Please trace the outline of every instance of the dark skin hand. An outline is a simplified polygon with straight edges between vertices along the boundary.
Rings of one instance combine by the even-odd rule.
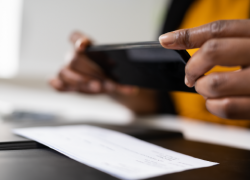
[[[102,93],[107,94],[129,108],[137,114],[151,114],[155,112],[157,107],[156,100],[156,92],[152,90],[146,89],[140,89],[133,86],[121,85],[114,82],[107,77],[99,66],[86,56],[84,52],[87,46],[91,45],[91,42],[86,36],[79,32],[75,32],[70,36],[70,40],[73,45],[74,49],[67,65],[63,67],[55,78],[50,81],[50,85],[55,89],[59,91],[65,92],[70,91],[83,93],[88,94],[100,94]]]
[[[170,49],[185,49],[200,48],[191,58],[186,66],[185,84],[190,87],[195,86],[197,92],[206,98],[206,105],[208,110],[212,113],[222,118],[239,119],[250,119],[250,30],[250,20],[229,20],[225,21],[217,21],[195,28],[179,30],[165,34],[160,37],[160,41],[163,47]],[[218,72],[203,76],[204,74],[217,65],[230,67],[235,66],[241,66],[241,70],[232,72]]]

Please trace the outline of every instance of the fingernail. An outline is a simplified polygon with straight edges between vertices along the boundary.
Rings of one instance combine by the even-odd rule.
[[[160,43],[164,46],[168,46],[174,43],[176,38],[175,35],[175,33],[173,32],[169,32],[171,33],[167,33],[160,36],[159,39]]]
[[[185,83],[189,88],[190,86],[190,84],[186,76],[185,77]]]
[[[82,41],[83,40],[80,39],[76,40],[75,44],[75,48],[77,48],[77,50],[80,46],[82,42]]]
[[[81,38],[82,39],[78,39],[75,43],[75,48],[79,50],[84,50],[85,47],[83,39]]]
[[[101,90],[101,86],[99,82],[97,81],[91,81],[88,86],[89,90],[95,92],[99,92]]]

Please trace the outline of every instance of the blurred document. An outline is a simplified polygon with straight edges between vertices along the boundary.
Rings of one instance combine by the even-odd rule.
[[[86,125],[75,125],[73,126],[45,127],[17,129],[13,131],[17,134],[36,141],[45,145],[75,160],[102,171],[121,179],[128,179],[132,180],[139,179],[143,179],[166,174],[197,168],[206,167],[218,164],[218,163],[211,162],[195,158],[169,150],[153,144],[143,141],[122,133],[98,127]]]

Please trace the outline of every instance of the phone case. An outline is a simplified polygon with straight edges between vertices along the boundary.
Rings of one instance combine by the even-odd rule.
[[[121,84],[138,86],[140,87],[153,89],[171,91],[175,91],[196,92],[194,88],[189,88],[184,84],[185,70],[185,65],[190,57],[187,51],[183,50],[172,50],[166,49],[161,46],[159,42],[143,42],[137,43],[119,44],[107,45],[91,46],[86,49],[86,53],[89,58],[98,64],[109,78]]]

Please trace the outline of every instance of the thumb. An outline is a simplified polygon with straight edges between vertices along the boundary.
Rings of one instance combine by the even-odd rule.
[[[74,46],[77,52],[78,51],[84,51],[86,47],[90,45],[91,43],[90,39],[88,37],[83,34],[79,32],[75,32],[70,36],[70,40]]]

